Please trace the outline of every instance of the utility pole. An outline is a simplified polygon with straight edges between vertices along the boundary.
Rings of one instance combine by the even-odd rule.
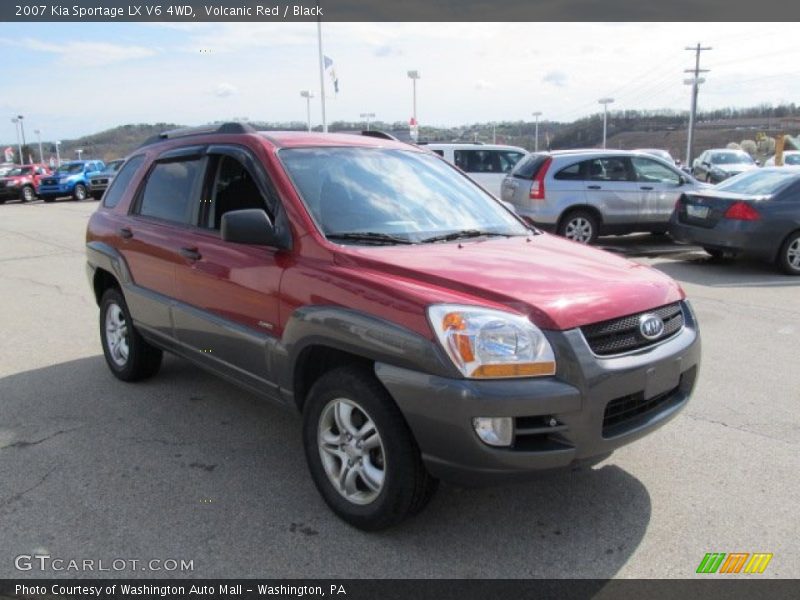
[[[605,149],[606,147],[607,131],[607,114],[608,112],[607,105],[614,102],[614,98],[607,97],[601,99],[597,101],[604,106],[603,123],[603,127],[602,148]]]
[[[319,62],[320,80],[320,94],[322,114],[322,121],[323,133],[328,133],[328,127],[326,118],[325,101],[324,60],[322,41],[321,18],[318,18],[317,25]]]
[[[39,162],[44,164],[43,152],[42,147],[41,136],[41,132],[38,128],[34,132],[37,136],[38,144],[39,148],[40,158]]]
[[[417,118],[417,106],[416,83],[420,76],[419,72],[416,70],[409,70],[407,73],[408,77],[412,80],[412,115],[410,131],[411,136],[415,143],[418,138],[419,126]]]
[[[61,141],[55,141],[57,167],[61,167],[60,150]]]
[[[12,117],[11,122],[15,124],[15,126],[17,141],[19,154],[19,158],[20,164],[24,164],[24,160],[22,154],[23,150],[22,147],[22,143],[20,142],[19,121],[18,117]]]
[[[306,99],[307,109],[307,129],[310,133],[311,129],[311,126],[310,100],[314,97],[309,90],[304,90],[300,92],[300,96]]]
[[[370,131],[370,120],[374,118],[375,118],[376,114],[374,113],[360,113],[360,118],[365,119],[366,119],[366,125],[367,131]]]
[[[535,147],[534,151],[538,153],[539,146],[538,142],[539,134],[539,118],[542,114],[541,110],[531,113],[535,118]]]
[[[21,153],[26,147],[26,143],[24,129],[24,115],[18,115],[17,117],[19,121],[20,128],[22,139],[22,144]],[[28,164],[24,157],[21,156],[21,164]]]
[[[704,79],[699,77],[700,73],[708,72],[708,69],[700,69],[700,57],[702,51],[711,50],[711,47],[704,47],[698,42],[694,47],[686,47],[685,50],[695,52],[695,65],[694,69],[685,69],[684,72],[693,74],[693,78],[685,79],[683,84],[692,85],[690,114],[687,137],[686,164],[690,169],[693,156],[694,130],[696,116],[699,85],[705,81]]]

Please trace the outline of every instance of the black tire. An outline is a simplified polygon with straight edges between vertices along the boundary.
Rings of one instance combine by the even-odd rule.
[[[55,201],[55,197],[49,196],[42,196],[42,200],[46,203],[51,203]]]
[[[559,235],[577,242],[585,244],[591,244],[595,242],[599,234],[599,225],[597,217],[591,211],[581,210],[573,210],[568,213],[562,218],[557,231]]]
[[[1,205],[5,204],[6,200],[4,199],[0,199],[0,205]]]
[[[420,512],[434,495],[439,482],[429,475],[422,462],[419,449],[401,413],[388,393],[369,370],[356,367],[342,367],[327,372],[316,381],[309,392],[303,410],[303,441],[307,462],[313,481],[326,503],[340,518],[359,529],[370,531],[384,529]],[[382,486],[374,499],[365,504],[359,504],[345,497],[331,482],[323,464],[318,438],[324,412],[338,399],[346,399],[357,404],[365,416],[372,420],[381,442],[380,457],[384,475]],[[339,458],[340,469],[344,467],[344,461]]]
[[[715,260],[722,260],[726,258],[726,255],[724,251],[719,249],[714,248],[704,247],[703,250],[708,254]]]
[[[782,245],[778,255],[777,262],[778,266],[785,274],[789,275],[800,276],[800,241],[800,231],[792,233],[788,236]]]
[[[73,191],[73,199],[76,201],[81,201],[85,200],[88,194],[86,186],[83,184],[77,183]]]
[[[110,288],[103,294],[100,305],[100,317],[99,321],[101,341],[106,362],[114,375],[121,380],[130,382],[145,379],[151,377],[157,373],[160,367],[163,355],[162,351],[146,342],[132,324],[132,319],[123,295],[117,288]],[[119,354],[116,359],[112,350],[109,346],[109,341],[106,329],[106,318],[109,312],[115,310],[114,306],[119,308],[126,328],[124,337],[127,348],[127,357],[121,361]]]
[[[101,192],[92,192],[91,195],[91,197],[95,200],[99,201],[102,197],[103,193]]]
[[[36,196],[34,188],[29,185],[27,185],[22,188],[20,195],[20,201],[24,203],[29,202],[35,200]]]

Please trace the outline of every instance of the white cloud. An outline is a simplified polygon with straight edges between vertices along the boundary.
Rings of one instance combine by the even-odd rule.
[[[562,71],[558,70],[553,70],[546,73],[542,78],[542,82],[551,84],[557,87],[564,87],[566,84],[568,78],[566,73]]]
[[[495,87],[492,82],[481,79],[475,81],[474,87],[478,90],[489,90]]]
[[[217,97],[224,98],[232,96],[238,94],[239,91],[237,87],[229,83],[225,82],[221,82],[215,87],[214,93]]]
[[[20,40],[11,40],[4,38],[0,40],[3,45],[12,46],[27,50],[52,54],[56,56],[58,64],[67,65],[78,68],[100,66],[152,57],[158,53],[155,49],[132,45],[121,45],[105,42],[74,41],[63,43],[46,42],[35,38],[24,38]]]

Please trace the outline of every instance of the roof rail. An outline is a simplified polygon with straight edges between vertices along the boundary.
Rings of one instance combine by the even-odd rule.
[[[401,141],[394,136],[388,133],[378,130],[365,130],[367,131],[362,131],[360,135],[370,137],[395,141]]]
[[[227,122],[219,125],[210,125],[195,127],[175,129],[162,132],[147,139],[140,147],[142,147],[156,143],[160,141],[196,135],[211,134],[232,134],[253,133],[258,131],[247,123],[233,122]]]

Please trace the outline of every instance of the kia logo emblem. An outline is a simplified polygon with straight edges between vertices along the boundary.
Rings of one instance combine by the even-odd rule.
[[[664,321],[656,314],[649,313],[641,316],[639,320],[639,327],[641,335],[648,340],[655,340],[662,336],[664,332]]]

